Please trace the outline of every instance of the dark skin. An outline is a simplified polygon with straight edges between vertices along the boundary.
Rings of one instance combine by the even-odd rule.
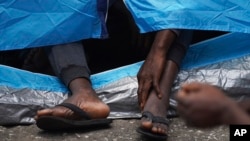
[[[151,90],[147,101],[143,110],[144,111],[149,111],[155,116],[162,117],[166,117],[167,113],[167,110],[169,106],[169,95],[171,91],[171,88],[176,77],[178,72],[178,67],[173,61],[169,60],[168,60],[165,65],[165,67],[163,71],[162,77],[159,84],[160,89],[162,92],[162,97],[160,100],[158,97],[155,90]],[[153,123],[147,119],[146,118],[142,118],[141,121],[141,127],[148,130],[151,130],[153,133],[166,135],[168,131],[168,127],[166,125],[159,123]]]
[[[162,98],[162,93],[159,86],[161,76],[166,64],[166,57],[168,50],[172,44],[176,37],[176,34],[174,33],[170,30],[163,30],[157,32],[156,36],[150,51],[148,55],[140,69],[137,76],[138,80],[138,100],[140,108],[143,109],[148,98],[150,90],[153,88],[159,98]]]
[[[72,93],[72,96],[65,100],[64,102],[70,103],[75,105],[79,107],[83,110],[93,119],[106,118],[109,114],[110,110],[108,106],[97,97],[96,93],[93,89],[91,85],[90,81],[84,78],[76,78],[70,82],[69,87]],[[76,115],[70,110],[64,107],[60,106],[55,106],[57,107],[40,110],[39,110],[35,118],[36,119],[42,116],[54,116],[61,117],[69,119],[74,119],[76,120],[80,118]]]
[[[250,98],[247,98],[243,100],[238,102],[238,105],[250,115]]]
[[[138,102],[140,107],[143,111],[147,111],[151,112],[155,116],[162,117],[166,117],[168,106],[169,108],[169,96],[171,89],[173,83],[175,79],[178,72],[178,66],[174,62],[170,60],[166,60],[168,50],[171,46],[177,35],[170,30],[163,30],[158,32],[157,32],[156,36],[150,51],[137,76],[139,85],[138,92]],[[152,132],[152,133],[166,135],[168,129],[167,125],[159,123],[155,123],[145,118],[141,118],[141,127]]]
[[[178,101],[177,109],[181,116],[186,120],[187,124],[193,126],[203,128],[211,127],[224,124],[250,124],[250,117],[244,109],[235,101],[225,95],[225,93],[216,87],[206,84],[195,82],[182,85],[181,89],[178,92],[176,97],[177,103]]]

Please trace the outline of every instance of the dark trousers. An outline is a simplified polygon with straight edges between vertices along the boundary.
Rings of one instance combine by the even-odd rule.
[[[46,51],[51,65],[53,69],[55,74],[61,79],[66,86],[69,86],[70,82],[75,79],[78,78],[85,78],[89,80],[90,79],[90,75],[91,73],[87,63],[85,50],[81,42],[81,41],[77,42],[71,43],[66,44],[58,45],[50,47],[46,47]],[[166,58],[173,61],[178,65],[176,66],[180,66],[182,60],[186,52],[191,40],[192,34],[192,32],[187,30],[180,30],[182,31],[178,32],[178,36],[173,45],[170,49],[168,54],[168,58]],[[110,0],[110,5],[119,0]]]
[[[193,35],[193,31],[191,30],[179,30],[179,34],[175,41],[174,41],[172,46],[170,48],[167,55],[167,60],[171,60],[176,63],[176,65],[180,68],[181,63],[185,55],[190,44],[192,40]]]
[[[61,45],[57,45],[52,47],[48,47],[46,48],[50,63],[55,73],[63,82],[66,86],[69,86],[69,84],[73,79],[80,78],[84,78],[89,79],[91,73],[89,69],[85,55],[85,54],[84,48],[81,42],[76,42],[74,43],[65,44]],[[184,30],[182,30],[179,36],[175,41],[168,52],[167,59],[170,60],[174,61],[177,65],[179,67],[183,58],[185,55],[188,47],[191,41],[192,35],[192,31]]]
[[[51,47],[46,47],[46,51],[49,58],[50,63],[53,69],[55,74],[61,79],[66,86],[69,86],[69,84],[73,79],[78,78],[84,78],[89,79],[90,75],[90,71],[88,67],[87,61],[85,56],[85,52],[81,42],[74,42],[76,43],[71,43],[53,46]]]
[[[86,55],[84,48],[81,41],[77,42],[71,43],[66,44],[58,45],[50,47],[46,47],[45,49],[49,59],[51,65],[53,69],[55,74],[61,79],[66,86],[69,86],[70,82],[74,79],[79,78],[85,78],[89,80],[91,72],[90,72],[85,55]],[[118,0],[109,0],[109,7],[115,2]]]

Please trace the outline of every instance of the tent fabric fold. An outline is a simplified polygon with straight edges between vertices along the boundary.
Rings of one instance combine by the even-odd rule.
[[[0,1],[0,50],[9,50],[36,47],[46,46],[71,42],[78,41],[83,39],[94,38],[107,38],[107,33],[104,18],[107,12],[107,1],[101,0],[84,0],[86,1],[78,0],[45,0],[47,1],[33,0],[26,1],[20,0],[15,0],[9,1]]]
[[[142,33],[166,29],[185,29],[208,30],[214,30],[234,32],[250,33],[250,2],[247,0],[212,0],[204,1],[182,0],[124,0],[127,7],[133,16],[137,25]]]

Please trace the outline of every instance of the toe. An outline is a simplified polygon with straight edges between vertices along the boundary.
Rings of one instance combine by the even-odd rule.
[[[37,117],[48,115],[52,115],[53,111],[50,109],[45,109],[37,111]]]
[[[154,123],[153,128],[152,126],[152,131],[153,133],[166,135],[167,133],[167,126],[163,124],[158,123]]]
[[[51,108],[40,110],[38,111],[36,117],[38,118],[44,116],[53,116],[62,117],[66,117],[64,118],[72,116],[72,111],[66,108],[58,106],[57,106],[53,108]]]
[[[154,126],[152,128],[152,132],[154,133],[158,133],[158,128]]]
[[[149,129],[148,130],[152,128],[153,126],[152,121],[145,119],[147,118],[142,118],[141,121],[141,127],[145,129]]]

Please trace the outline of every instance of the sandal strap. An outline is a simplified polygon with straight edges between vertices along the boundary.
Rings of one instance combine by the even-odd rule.
[[[169,120],[168,119],[164,117],[154,116],[151,112],[147,111],[146,111],[142,113],[142,117],[144,117],[148,119],[152,120],[153,123],[162,123],[166,125],[169,125]]]
[[[62,106],[67,108],[73,111],[74,113],[75,114],[82,118],[83,118],[87,120],[91,119],[89,115],[84,111],[77,106],[73,104],[69,103],[62,103],[56,106]]]

